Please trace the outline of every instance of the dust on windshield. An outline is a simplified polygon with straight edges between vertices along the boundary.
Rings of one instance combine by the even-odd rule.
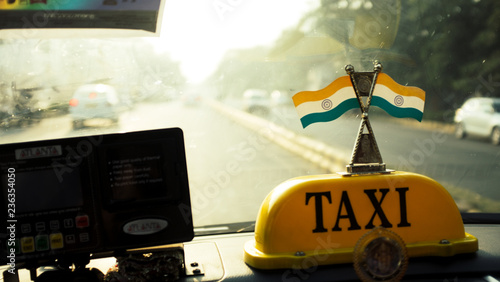
[[[343,172],[350,159],[360,122],[360,109],[353,109],[334,121],[302,127],[291,97],[300,91],[321,89],[345,74],[344,65],[351,64],[359,71],[372,71],[375,59],[383,63],[383,71],[401,85],[416,86],[426,91],[425,109],[422,122],[404,118],[395,118],[374,107],[370,108],[370,120],[386,168],[421,173],[437,180],[451,193],[461,210],[467,212],[500,212],[500,194],[496,188],[499,181],[500,154],[497,146],[491,144],[488,134],[470,132],[464,140],[455,138],[455,112],[469,97],[498,97],[500,83],[498,45],[499,22],[494,17],[500,10],[496,1],[358,1],[285,1],[214,1],[194,6],[180,1],[166,1],[160,36],[147,38],[77,38],[35,39],[13,38],[0,40],[0,117],[1,143],[8,143],[94,134],[172,127],[182,127],[185,137],[191,194],[195,225],[221,224],[254,220],[263,199],[276,185],[290,178],[303,175]]]

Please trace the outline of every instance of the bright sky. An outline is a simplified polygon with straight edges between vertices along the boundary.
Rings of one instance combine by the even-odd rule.
[[[260,45],[268,45],[277,39],[284,29],[296,26],[303,14],[315,7],[317,0],[294,1],[286,0],[220,0],[198,1],[167,0],[165,7],[159,46],[160,51],[167,51],[173,59],[181,62],[182,71],[191,83],[199,82],[208,76],[217,66],[218,62],[228,49],[239,48],[247,48]]]

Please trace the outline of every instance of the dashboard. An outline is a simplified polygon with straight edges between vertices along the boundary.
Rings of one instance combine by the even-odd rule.
[[[243,248],[245,243],[253,238],[254,232],[243,232],[234,234],[204,235],[196,236],[193,241],[184,243],[186,266],[191,275],[183,277],[178,281],[311,281],[360,281],[352,264],[346,264],[323,266],[313,265],[307,269],[258,270],[247,265],[243,259]],[[489,282],[500,281],[500,247],[497,242],[500,232],[500,226],[492,224],[466,224],[465,229],[476,236],[480,242],[478,251],[473,254],[467,254],[451,257],[419,258],[410,258],[408,269],[402,281],[478,281]],[[115,258],[102,258],[93,260],[87,266],[97,268],[104,272],[108,271],[116,262]],[[21,279],[29,277],[28,270],[20,271]],[[201,270],[197,275],[191,274],[197,270]]]
[[[243,234],[209,236],[198,236],[191,242],[186,244],[186,256],[187,262],[194,261],[203,265],[205,276],[196,277],[197,280],[188,277],[183,281],[290,281],[360,281],[352,264],[345,264],[322,266],[311,264],[310,268],[302,269],[260,270],[250,267],[243,262],[243,247],[245,243],[253,238],[254,233],[243,233]],[[466,225],[466,231],[476,235],[480,243],[478,253],[459,255],[454,257],[410,258],[408,269],[402,281],[498,281],[500,277],[500,247],[497,243],[500,232],[500,225]]]

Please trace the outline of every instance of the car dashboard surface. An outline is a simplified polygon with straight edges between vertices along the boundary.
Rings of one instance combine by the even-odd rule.
[[[261,270],[251,267],[244,262],[244,244],[254,238],[254,232],[243,232],[237,233],[196,236],[192,241],[184,243],[186,275],[177,280],[182,282],[201,281],[279,281],[287,282],[304,281],[360,281],[354,269],[353,264],[325,265],[319,265],[313,260],[308,260],[306,269],[291,269]],[[498,242],[500,235],[500,224],[465,224],[465,231],[476,236],[479,242],[479,249],[476,253],[456,255],[451,257],[430,257],[410,258],[407,271],[402,281],[484,281],[489,282],[500,281],[500,246]],[[87,267],[92,268],[97,268],[105,273],[117,263],[114,257],[93,259]],[[20,281],[30,281],[29,273],[25,268],[19,271]]]
[[[326,265],[319,265],[313,260],[308,261],[306,269],[293,269],[261,270],[250,267],[244,261],[244,252],[243,247],[246,242],[253,239],[254,232],[242,232],[242,233],[196,236],[194,241],[184,243],[186,268],[189,273],[200,273],[183,277],[178,281],[286,281],[290,282],[299,281],[360,281],[352,264]],[[467,233],[473,234],[479,239],[479,249],[476,253],[458,255],[451,257],[432,257],[410,258],[408,268],[402,281],[500,281],[500,246],[498,242],[500,235],[500,226],[493,224],[466,224],[465,229]],[[113,257],[93,260],[89,266],[98,268],[105,271],[115,263]]]

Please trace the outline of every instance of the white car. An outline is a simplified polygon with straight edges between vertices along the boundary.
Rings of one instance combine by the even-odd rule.
[[[461,108],[457,109],[454,119],[455,123],[455,136],[460,139],[464,138],[468,135],[482,137],[490,138],[492,144],[496,145],[500,145],[500,98],[482,98],[478,97],[468,99],[462,106]]]
[[[268,95],[267,91],[260,89],[247,89],[243,94],[243,109],[248,112],[254,114],[258,114],[265,115],[269,113],[270,109],[271,102]]]
[[[118,122],[119,112],[119,99],[115,88],[109,85],[101,84],[87,84],[79,87],[74,93],[73,98],[69,101],[70,109],[69,111],[73,121],[73,128],[76,129],[82,128],[88,120],[107,120],[113,123]]]

